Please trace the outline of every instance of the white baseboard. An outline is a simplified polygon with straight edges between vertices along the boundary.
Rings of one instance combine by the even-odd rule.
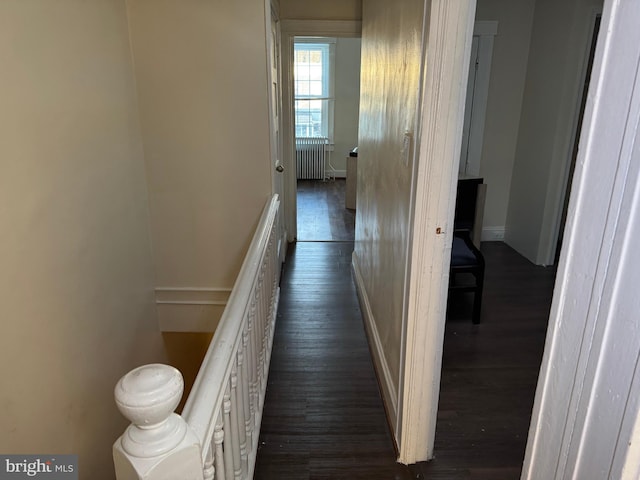
[[[382,344],[377,328],[375,320],[364,284],[362,275],[357,262],[355,254],[352,254],[352,267],[354,274],[357,292],[363,316],[368,339],[374,362],[379,382],[382,388],[382,393],[392,431],[397,431],[398,406],[397,403],[397,389],[392,380],[391,372],[385,356]]]
[[[230,288],[170,287],[157,287],[155,291],[159,328],[161,332],[214,332],[225,308],[231,292]]]
[[[481,237],[481,241],[488,241],[486,242],[495,241],[504,241],[505,233],[505,226],[497,226],[495,227],[483,227]]]
[[[325,171],[325,177],[330,177],[332,176],[336,178],[346,178],[346,170],[329,170]]]

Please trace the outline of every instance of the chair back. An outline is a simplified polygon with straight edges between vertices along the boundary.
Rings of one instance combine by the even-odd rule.
[[[476,218],[478,192],[478,188],[483,182],[483,178],[470,178],[466,179],[459,179],[457,186],[457,193],[454,220],[454,231],[470,231],[474,229]]]

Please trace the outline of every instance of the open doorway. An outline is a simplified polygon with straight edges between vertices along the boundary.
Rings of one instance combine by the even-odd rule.
[[[559,260],[565,227],[572,182],[576,164],[580,136],[586,104],[593,65],[597,40],[601,22],[602,15],[600,13],[595,16],[588,60],[587,62],[583,88],[579,110],[575,136],[574,137],[572,153],[568,171],[568,176],[561,215],[555,255],[555,264]]]
[[[331,236],[331,222],[326,213],[332,204],[340,205],[340,213],[352,217],[351,223],[355,221],[355,209],[345,210],[341,192],[347,183],[347,157],[358,141],[358,128],[360,89],[360,49],[361,23],[357,21],[336,21],[288,20],[282,22],[282,66],[283,89],[282,100],[283,162],[285,166],[285,222],[289,241],[335,241],[342,237]],[[326,132],[325,161],[321,175],[308,182],[300,182],[300,190],[308,186],[308,202],[302,195],[298,199],[298,171],[296,147],[296,118],[294,104],[294,45],[297,38],[306,38],[308,42],[321,41],[329,38],[334,44],[334,64],[332,124],[327,120],[325,124],[333,128],[333,133]],[[302,209],[298,220],[298,203],[317,206],[319,202],[313,199],[320,196],[316,188],[338,187],[337,200],[330,199],[328,207],[319,212]],[[299,230],[299,224],[314,225],[324,227],[313,234]],[[307,111],[307,119],[313,120],[313,112]],[[355,175],[351,175],[351,180],[355,181]],[[353,235],[349,235],[348,239],[353,240]],[[328,232],[321,236],[320,231]]]
[[[519,478],[523,461],[537,381],[543,354],[556,273],[555,267],[536,265],[510,247],[511,243],[485,242],[482,249],[486,263],[482,320],[479,326],[472,325],[470,318],[470,301],[454,300],[446,326],[441,374],[441,385],[435,443],[436,460],[423,468],[426,476],[452,468],[479,468],[478,457],[492,478]],[[558,60],[564,66],[567,57],[573,59],[571,69],[555,71],[549,67],[557,58],[546,48],[550,27],[556,25],[553,11],[540,11],[533,32],[526,83],[524,107],[518,114],[520,121],[519,145],[516,149],[518,157],[529,158],[528,147],[542,144],[539,151],[552,151],[554,139],[568,140],[568,132],[575,128],[577,139],[581,128],[572,124],[575,113],[582,116],[598,30],[599,16],[591,35],[587,35],[590,12],[582,14],[580,41],[567,37],[564,44],[557,42],[553,45],[566,55]],[[549,166],[543,162],[529,162],[517,165],[521,177],[516,192],[512,188],[511,195],[524,204],[537,206],[545,194],[542,188],[517,191],[538,181],[547,188]],[[523,209],[519,214],[518,226],[535,221],[535,215]],[[514,72],[501,66],[499,56],[493,81],[498,83],[503,79],[497,75]],[[549,101],[547,93],[564,90],[563,102]],[[455,443],[457,455],[448,463],[447,454]],[[588,69],[582,67],[590,48],[591,52]],[[538,120],[548,113],[555,123]],[[498,181],[494,173],[490,178],[489,189]],[[576,79],[583,71],[586,78],[580,85]],[[501,93],[501,105],[507,104],[506,93]],[[561,159],[568,164],[570,151],[566,149],[567,154]],[[575,84],[575,92],[565,93]],[[509,32],[505,20],[504,32]]]
[[[347,181],[347,157],[357,145],[359,106],[360,52],[360,38],[349,37],[345,38],[296,35],[293,39],[292,71],[293,83],[292,89],[293,139],[292,144],[294,152],[297,241],[353,241],[355,229],[355,205],[349,205],[346,199],[347,182],[355,183],[354,173]]]

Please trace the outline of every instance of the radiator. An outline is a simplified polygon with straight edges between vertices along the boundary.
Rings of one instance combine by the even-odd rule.
[[[325,179],[326,145],[328,144],[328,138],[324,137],[296,137],[296,157],[297,179]]]

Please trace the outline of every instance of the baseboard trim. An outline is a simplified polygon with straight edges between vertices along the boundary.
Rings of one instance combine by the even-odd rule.
[[[380,337],[377,329],[375,320],[364,284],[362,275],[354,252],[352,255],[352,269],[354,276],[358,298],[359,300],[371,352],[373,357],[375,370],[382,390],[382,394],[392,432],[397,431],[398,406],[397,403],[397,390],[392,380],[391,372],[385,357]]]
[[[498,241],[504,241],[505,235],[505,226],[496,226],[494,227],[484,227],[482,230],[481,241],[485,242]]]
[[[225,308],[231,292],[230,288],[173,287],[172,287],[156,287],[155,292],[159,328],[161,332],[214,332]]]
[[[325,176],[329,177],[342,178],[346,178],[346,170],[329,170],[325,172]]]

